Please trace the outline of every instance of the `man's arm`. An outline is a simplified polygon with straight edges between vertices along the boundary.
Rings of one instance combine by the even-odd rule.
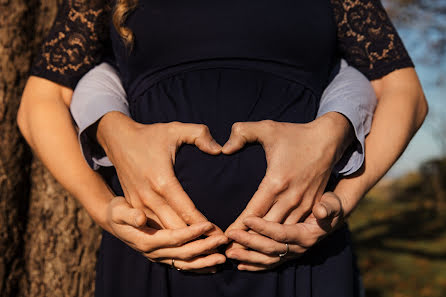
[[[71,112],[79,128],[79,137],[84,156],[90,166],[96,170],[100,166],[113,166],[102,149],[94,138],[94,133],[90,132],[104,115],[112,111],[117,111],[129,116],[127,99],[118,74],[114,68],[106,63],[102,63],[91,70],[80,80],[75,90],[71,106]],[[322,95],[317,117],[320,117],[330,112],[337,112],[344,115],[350,122],[355,132],[356,138],[348,151],[335,168],[335,172],[344,175],[352,174],[360,168],[363,162],[364,140],[370,129],[371,121],[376,102],[376,97],[369,81],[357,70],[342,61],[340,71],[330,83]]]

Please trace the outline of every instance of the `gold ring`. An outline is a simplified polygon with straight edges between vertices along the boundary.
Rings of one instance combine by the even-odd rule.
[[[289,247],[288,243],[285,243],[286,247],[286,251],[284,253],[280,253],[278,256],[281,258],[285,257],[289,251]]]
[[[181,271],[181,268],[175,267],[175,260],[176,259],[172,258],[171,263],[171,268],[173,268],[177,270],[177,271]]]

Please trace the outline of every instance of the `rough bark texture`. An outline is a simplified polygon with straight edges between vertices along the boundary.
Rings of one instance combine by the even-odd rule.
[[[62,189],[38,160],[31,161],[31,155],[17,128],[15,119],[22,91],[27,78],[33,54],[37,52],[38,46],[50,27],[56,13],[58,0],[0,0],[0,165],[0,296],[12,297],[17,296],[92,296],[94,289],[93,283],[97,249],[99,244],[100,230],[80,207],[77,202]]]
[[[19,275],[23,274],[24,264],[22,256],[23,252],[23,234],[25,227],[29,188],[28,181],[30,156],[24,143],[19,134],[15,121],[20,96],[29,69],[32,47],[29,42],[35,15],[33,11],[36,7],[36,1],[16,0],[0,0],[0,136],[0,256],[0,296],[15,296],[18,290]]]
[[[94,275],[96,260],[96,253],[99,244],[100,230],[81,207],[74,198],[69,196],[64,190],[52,177],[39,161],[34,161],[32,167],[32,187],[30,204],[28,216],[28,226],[25,239],[25,249],[26,277],[21,286],[23,296],[93,296],[94,290]]]

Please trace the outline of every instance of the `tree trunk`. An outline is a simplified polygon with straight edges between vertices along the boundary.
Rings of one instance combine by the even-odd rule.
[[[31,296],[35,297],[46,296],[93,296],[96,258],[96,253],[99,246],[100,230],[80,206],[75,199],[65,192],[41,163],[37,159],[32,166],[32,186],[25,245],[26,281],[21,284],[22,296]]]
[[[27,78],[33,56],[50,27],[55,16],[59,0],[0,0],[0,180],[0,296],[12,297],[17,296],[92,296],[94,289],[94,268],[96,261],[96,254],[99,243],[100,231],[77,202],[62,189],[38,160],[32,161],[30,152],[20,135],[16,125],[16,115],[22,91]]]

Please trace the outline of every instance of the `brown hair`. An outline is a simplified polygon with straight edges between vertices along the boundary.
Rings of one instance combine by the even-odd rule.
[[[113,23],[118,33],[123,40],[125,45],[131,49],[134,41],[134,35],[132,31],[128,28],[124,26],[125,21],[128,15],[137,5],[138,0],[117,0],[117,2],[113,12]]]

